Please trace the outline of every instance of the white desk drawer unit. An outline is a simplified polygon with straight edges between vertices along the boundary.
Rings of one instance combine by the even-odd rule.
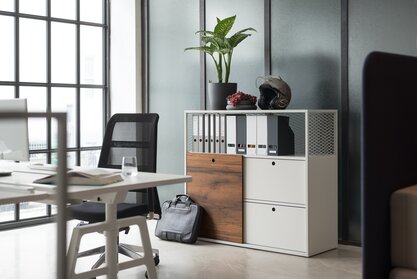
[[[245,225],[244,234],[245,243],[273,248],[278,248],[288,250],[288,252],[298,252],[305,253],[307,248],[306,209],[298,207],[283,206],[272,204],[266,204],[250,202],[244,202],[244,221]]]
[[[245,158],[244,163],[244,198],[248,200],[254,200],[286,203],[295,204],[300,204],[305,205],[307,192],[306,187],[306,180],[307,170],[305,160],[285,160],[254,158]]]
[[[251,150],[250,154],[243,154],[243,200],[243,243],[236,243],[221,239],[207,239],[212,241],[226,244],[309,257],[328,250],[336,248],[338,243],[337,204],[338,195],[337,122],[337,110],[258,110],[254,111],[185,111],[185,152],[196,152],[193,148],[193,115],[209,115],[213,114],[221,116],[233,115],[268,116],[274,115],[281,116],[287,119],[293,135],[294,152],[290,153],[281,152],[286,155],[272,156],[256,150]],[[255,133],[259,134],[258,128],[249,125],[250,129]],[[220,186],[222,182],[221,177],[214,178]],[[284,151],[287,146],[284,138]],[[238,156],[231,154],[225,154],[225,156]],[[229,133],[226,125],[224,132]],[[258,145],[264,149],[266,145]],[[231,130],[235,132],[236,128]]]

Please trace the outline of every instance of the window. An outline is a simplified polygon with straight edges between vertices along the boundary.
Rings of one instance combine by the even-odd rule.
[[[0,0],[0,99],[15,98],[27,98],[29,112],[67,112],[68,125],[68,165],[84,165],[96,166],[98,159],[107,114],[108,86],[109,25],[108,27],[109,0]],[[30,161],[56,164],[57,126],[53,119],[29,119],[29,127]],[[51,207],[35,203],[25,203],[26,204],[0,206],[0,223],[16,221],[51,215]]]

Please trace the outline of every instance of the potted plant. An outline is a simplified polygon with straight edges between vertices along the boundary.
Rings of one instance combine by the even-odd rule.
[[[237,15],[235,15],[221,20],[217,17],[217,23],[213,31],[201,30],[196,32],[196,34],[200,34],[202,45],[198,47],[189,47],[184,50],[199,50],[209,55],[212,59],[216,67],[218,83],[209,82],[208,86],[207,101],[207,108],[212,110],[225,109],[226,105],[226,97],[236,92],[237,90],[237,83],[229,83],[229,79],[234,48],[240,43],[248,37],[252,35],[244,32],[252,31],[256,31],[255,29],[250,27],[241,30],[229,37],[226,37],[233,26]]]

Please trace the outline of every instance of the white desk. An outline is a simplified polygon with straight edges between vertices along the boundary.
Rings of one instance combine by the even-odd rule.
[[[146,226],[146,219],[141,216],[122,219],[117,220],[117,203],[122,202],[126,197],[128,191],[137,189],[188,182],[192,180],[190,176],[152,173],[143,173],[139,172],[137,176],[126,179],[124,181],[103,186],[68,186],[67,196],[69,200],[74,199],[79,199],[105,203],[106,205],[106,218],[104,222],[83,226],[80,228],[86,233],[97,231],[103,231],[106,238],[106,266],[95,270],[90,271],[70,276],[74,278],[90,278],[96,276],[107,274],[108,278],[117,278],[117,271],[141,264],[147,264],[141,259],[135,259],[127,262],[117,263],[117,246],[118,228],[131,224],[136,224],[140,222]],[[2,168],[10,168],[13,172],[12,176],[0,177],[0,185],[6,185],[10,186],[15,185],[16,188],[23,186],[33,186],[35,189],[34,193],[19,191],[14,192],[0,187],[0,204],[15,203],[25,201],[35,201],[49,203],[54,203],[56,189],[54,186],[31,183],[36,179],[51,173],[49,172],[29,169],[27,165],[14,163],[6,166],[2,164]],[[68,260],[69,270],[75,265],[76,255],[78,252],[77,244],[70,243],[68,254]],[[140,229],[145,253],[152,254],[148,231]],[[147,266],[149,278],[156,278],[155,266],[151,267]]]

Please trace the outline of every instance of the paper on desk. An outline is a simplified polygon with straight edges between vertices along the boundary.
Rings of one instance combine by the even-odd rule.
[[[72,170],[67,173],[68,185],[94,185],[98,186],[110,184],[118,182],[123,181],[123,179],[120,173],[115,173],[114,171],[103,169],[98,168],[96,169],[92,169]],[[49,175],[35,180],[34,183],[49,184],[56,184],[57,180],[57,174],[52,174],[54,175]]]

